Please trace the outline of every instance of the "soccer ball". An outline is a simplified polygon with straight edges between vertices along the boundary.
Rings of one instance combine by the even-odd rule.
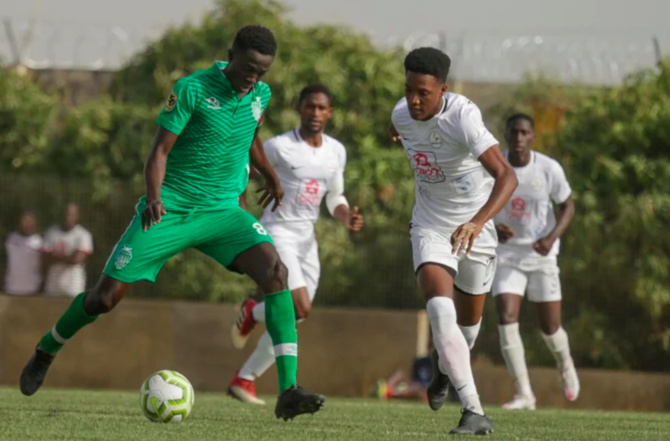
[[[149,376],[141,386],[140,403],[141,408],[145,416],[152,421],[157,422],[180,422],[186,419],[191,412],[194,402],[194,391],[189,381],[181,374],[175,371],[169,370],[161,370]]]

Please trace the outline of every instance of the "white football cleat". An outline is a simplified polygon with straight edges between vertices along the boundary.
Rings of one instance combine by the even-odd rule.
[[[502,406],[502,409],[509,410],[536,410],[536,400],[534,396],[515,395],[512,400]]]
[[[580,384],[578,376],[574,364],[571,362],[565,365],[561,372],[561,376],[563,388],[563,392],[565,397],[568,401],[573,402],[578,398],[580,391]]]

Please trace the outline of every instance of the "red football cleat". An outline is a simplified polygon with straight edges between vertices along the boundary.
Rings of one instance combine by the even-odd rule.
[[[241,349],[246,345],[250,332],[254,329],[256,322],[253,317],[252,310],[258,302],[250,297],[242,303],[236,320],[231,329],[231,337],[233,345],[236,349]]]
[[[236,375],[231,381],[227,390],[228,395],[242,402],[252,404],[265,405],[265,402],[256,396],[255,382],[241,378]]]

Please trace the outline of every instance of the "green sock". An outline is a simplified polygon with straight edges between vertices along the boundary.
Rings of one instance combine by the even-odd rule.
[[[265,295],[265,304],[266,326],[273,343],[278,375],[280,393],[297,384],[297,354],[298,350],[295,312],[290,290],[285,290],[276,293]]]
[[[39,349],[54,355],[61,349],[65,342],[77,333],[80,329],[96,320],[97,316],[92,316],[86,313],[83,306],[83,302],[86,294],[85,292],[76,296],[68,308],[49,332],[43,336],[38,346]]]

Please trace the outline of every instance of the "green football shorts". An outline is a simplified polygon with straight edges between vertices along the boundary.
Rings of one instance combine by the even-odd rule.
[[[128,283],[144,280],[154,282],[164,264],[172,257],[189,248],[194,248],[211,257],[225,267],[229,268],[238,255],[256,245],[266,242],[273,244],[273,240],[258,220],[240,207],[236,207],[215,211],[201,211],[195,210],[189,213],[167,212],[161,219],[160,223],[153,225],[147,232],[143,231],[141,214],[144,210],[146,205],[143,199],[137,206],[135,215],[107,262],[104,273],[112,278]]]

